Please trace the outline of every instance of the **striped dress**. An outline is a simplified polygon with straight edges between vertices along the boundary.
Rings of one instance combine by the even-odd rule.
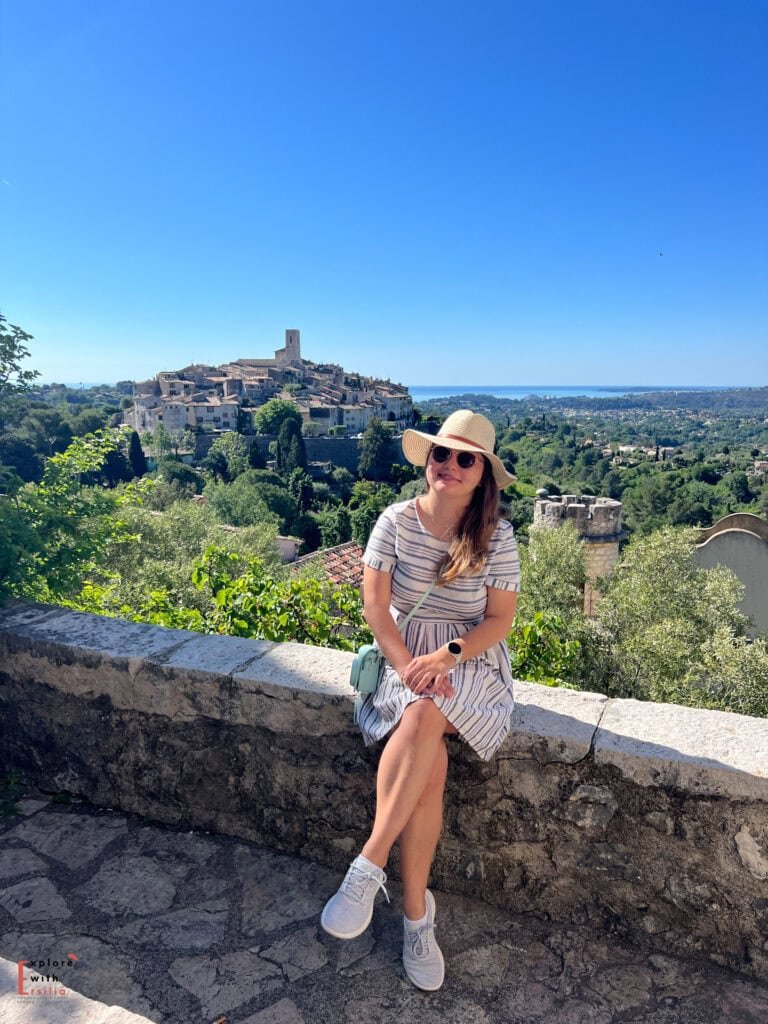
[[[419,699],[433,699],[437,707],[483,760],[489,760],[509,731],[513,708],[513,682],[506,644],[502,642],[453,668],[450,675],[455,697],[416,695],[404,685],[387,662],[376,692],[365,699],[360,711],[359,722],[366,746],[386,737],[399,720],[408,704]],[[404,643],[414,657],[433,652],[449,641],[470,631],[484,619],[488,587],[518,592],[520,576],[518,550],[511,523],[500,521],[492,538],[486,564],[478,574],[457,578],[445,586],[435,588],[404,630]],[[447,551],[449,542],[440,540],[424,529],[414,500],[394,504],[383,512],[373,529],[363,559],[366,565],[392,574],[392,614],[396,621],[403,619],[427,589]]]

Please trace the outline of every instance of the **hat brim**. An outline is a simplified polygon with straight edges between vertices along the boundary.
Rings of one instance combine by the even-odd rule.
[[[404,431],[402,439],[403,452],[407,460],[412,464],[418,466],[425,466],[432,447],[436,445],[444,446],[453,450],[468,451],[474,454],[481,455],[488,459],[491,464],[495,481],[501,491],[514,482],[518,478],[508,472],[501,461],[496,455],[474,445],[451,438],[444,438],[439,435],[431,435],[409,428]]]

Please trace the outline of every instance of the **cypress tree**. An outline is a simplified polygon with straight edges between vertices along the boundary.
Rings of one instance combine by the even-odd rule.
[[[130,435],[128,451],[128,459],[134,477],[141,477],[146,474],[148,467],[138,433],[134,430]]]

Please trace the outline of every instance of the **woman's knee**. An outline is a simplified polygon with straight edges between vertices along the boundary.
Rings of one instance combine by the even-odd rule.
[[[421,737],[426,735],[441,736],[449,724],[446,718],[439,710],[432,699],[426,698],[410,703],[403,713],[400,723],[400,729],[404,728],[417,734]]]

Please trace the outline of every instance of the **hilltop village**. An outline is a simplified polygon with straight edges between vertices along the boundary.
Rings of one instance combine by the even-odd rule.
[[[347,371],[335,364],[317,364],[301,357],[300,331],[290,328],[285,333],[285,346],[275,351],[274,358],[260,359],[243,358],[217,366],[194,364],[176,371],[160,372],[152,379],[134,384],[134,407],[125,411],[125,421],[139,432],[154,431],[161,422],[171,434],[186,428],[219,431],[243,430],[242,411],[262,405],[275,396],[292,401],[300,412],[305,425],[305,433],[319,436],[337,434],[354,435],[364,430],[373,418],[391,422],[400,430],[411,423],[413,407],[411,395],[405,386]]]

